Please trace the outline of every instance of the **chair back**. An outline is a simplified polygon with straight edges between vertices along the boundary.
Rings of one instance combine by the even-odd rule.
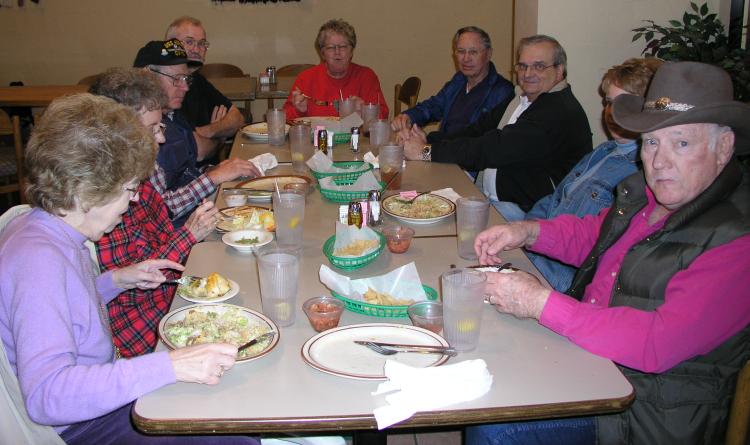
[[[744,445],[747,443],[748,429],[750,422],[750,360],[743,367],[738,375],[734,397],[732,402],[727,430],[725,440],[725,445]]]
[[[17,378],[8,360],[4,343],[0,340],[0,434],[4,443],[53,444],[65,444],[51,427],[37,424],[29,418]],[[29,211],[30,207],[26,205],[20,205],[10,209],[0,216],[0,231],[14,218]]]
[[[84,77],[78,81],[78,85],[82,85],[91,86],[96,80],[99,77],[100,73],[99,74],[95,74]]]
[[[316,65],[310,64],[291,64],[280,67],[276,69],[276,77],[282,76],[289,77],[296,77],[299,73],[315,66]]]
[[[5,111],[0,110],[0,135],[5,136],[12,136],[13,142],[13,147],[0,145],[0,176],[12,178],[9,182],[0,186],[0,194],[5,194],[15,192],[19,192],[22,203],[26,202],[23,191],[24,177],[24,156],[20,122],[20,118],[15,115],[11,118]]]
[[[394,107],[393,106],[394,113],[394,117],[401,113],[401,102],[408,105],[407,109],[414,107],[417,103],[419,93],[421,86],[421,78],[414,76],[408,78],[401,84],[395,84]]]
[[[204,64],[198,71],[202,75],[207,79],[223,77],[241,77],[245,76],[244,72],[238,67],[232,64],[220,63]]]

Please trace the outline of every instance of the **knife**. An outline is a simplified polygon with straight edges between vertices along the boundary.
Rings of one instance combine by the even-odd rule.
[[[382,347],[398,349],[402,351],[413,352],[438,352],[446,355],[453,356],[457,355],[457,351],[453,347],[449,347],[430,345],[400,344],[383,342],[354,340],[354,343],[366,346],[367,343],[371,343]]]
[[[270,331],[259,336],[238,347],[238,353],[249,347],[250,347],[258,343],[267,339],[267,338],[271,338],[272,339],[275,334],[275,332],[274,331]]]

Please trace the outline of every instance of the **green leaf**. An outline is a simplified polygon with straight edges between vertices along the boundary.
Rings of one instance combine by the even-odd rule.
[[[635,34],[632,39],[632,42],[634,42],[640,38],[640,37],[644,34],[640,32],[636,34]]]
[[[676,27],[680,27],[682,24],[682,23],[676,20],[670,20],[669,22],[672,26]]]
[[[707,3],[705,3],[701,6],[700,10],[700,14],[704,16],[708,13],[708,7]]]
[[[698,6],[693,2],[690,2],[691,7],[695,12],[699,12]]]
[[[646,36],[646,40],[652,40],[654,36],[654,32],[647,32],[645,36]]]

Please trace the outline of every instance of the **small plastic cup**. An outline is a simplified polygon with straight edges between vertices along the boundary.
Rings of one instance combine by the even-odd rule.
[[[421,301],[413,304],[408,307],[408,313],[413,325],[422,328],[429,330],[439,335],[443,330],[443,307],[441,302],[435,301]]]
[[[339,300],[335,298],[327,296],[321,296],[307,299],[303,305],[303,310],[307,316],[311,325],[316,332],[320,332],[334,328],[338,326],[344,307],[343,303]]]
[[[223,190],[222,194],[225,204],[230,207],[235,207],[245,205],[247,201],[247,194],[242,190],[238,190],[231,189],[227,190]]]
[[[387,226],[382,229],[382,234],[386,237],[387,245],[390,252],[398,254],[404,253],[409,249],[411,241],[416,231],[408,227],[400,226]]]

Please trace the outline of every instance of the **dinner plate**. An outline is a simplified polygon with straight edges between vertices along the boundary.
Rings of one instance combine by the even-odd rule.
[[[248,137],[252,140],[260,142],[268,142],[268,130],[266,122],[261,122],[259,123],[251,124],[246,126],[241,129],[242,133]],[[288,134],[290,127],[288,124],[285,124],[285,135]]]
[[[308,183],[308,190],[312,190],[312,181],[309,177],[297,175],[273,175],[271,176],[264,176],[238,183],[234,188],[243,188],[251,190],[259,190],[273,192],[278,184],[278,188],[283,191],[284,187],[288,184],[297,183]],[[272,199],[272,193],[268,193],[267,195],[257,196],[248,195],[248,200],[256,202],[270,202]]]
[[[382,355],[353,342],[357,340],[449,347],[448,342],[440,336],[426,329],[408,325],[379,323],[344,326],[325,331],[309,339],[302,347],[302,357],[306,364],[320,371],[342,377],[361,380],[385,380],[384,367],[386,360],[394,360],[415,367],[425,367],[438,366],[448,361],[448,356],[438,354],[406,353],[402,352],[388,356]]]
[[[184,320],[187,313],[192,310],[204,312],[213,312],[218,314],[222,314],[229,310],[235,310],[239,311],[240,315],[248,321],[248,326],[255,327],[258,331],[257,335],[273,330],[275,334],[269,343],[263,346],[261,350],[255,351],[252,355],[237,358],[237,363],[244,363],[258,359],[266,355],[275,348],[279,341],[280,335],[278,327],[271,319],[260,313],[243,307],[224,303],[214,303],[210,304],[197,304],[186,306],[171,312],[164,316],[158,326],[158,333],[160,338],[170,350],[178,347],[170,341],[165,334],[165,330],[169,324]],[[252,350],[253,346],[247,349]],[[238,347],[241,343],[236,344]]]
[[[444,197],[433,194],[425,194],[417,197],[414,204],[403,204],[399,201],[405,201],[398,196],[401,196],[397,194],[384,198],[382,204],[382,208],[385,213],[399,220],[415,224],[431,224],[447,218],[455,213],[455,204],[450,200]],[[434,216],[420,216],[414,213],[427,201],[434,212]],[[414,207],[419,204],[420,207]]]
[[[181,291],[182,286],[178,286],[176,293],[178,295],[182,298],[190,302],[202,304],[223,302],[237,295],[240,289],[238,283],[228,278],[230,285],[230,290],[223,295],[215,298],[198,298],[183,294]]]
[[[248,219],[243,226],[237,226],[232,219],[222,219],[217,223],[216,228],[218,232],[229,232],[243,230],[266,230],[262,220],[255,223],[252,222]],[[269,212],[272,216],[274,210],[262,207],[247,205],[225,208],[220,210],[221,214],[226,217],[233,217],[249,211],[264,212]]]

